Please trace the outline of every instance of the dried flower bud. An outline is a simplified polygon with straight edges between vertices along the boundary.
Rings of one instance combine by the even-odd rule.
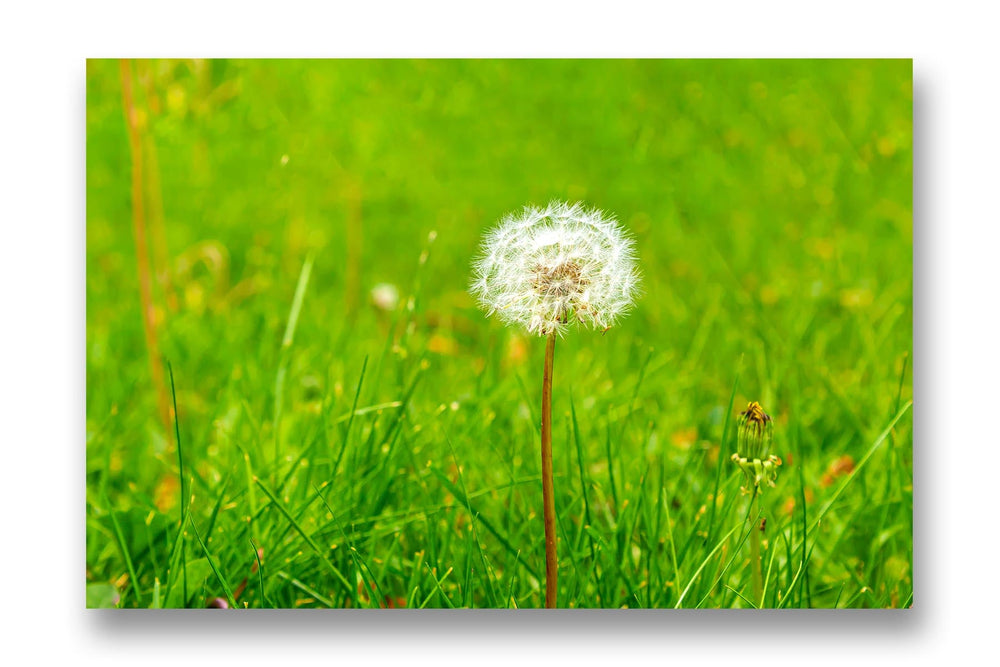
[[[741,412],[738,427],[737,452],[742,458],[752,459],[764,459],[769,453],[772,440],[772,419],[757,402],[751,402],[745,411]]]
[[[740,413],[737,440],[737,451],[731,458],[746,474],[749,486],[759,491],[762,481],[773,487],[777,472],[777,467],[783,463],[780,458],[770,454],[773,435],[773,420],[757,402],[751,402],[745,411]]]

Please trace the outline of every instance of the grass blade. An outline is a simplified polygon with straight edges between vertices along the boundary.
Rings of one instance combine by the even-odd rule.
[[[708,526],[706,531],[705,544],[710,543],[714,536],[716,509],[723,468],[726,458],[727,451],[725,446],[733,411],[736,392],[743,366],[743,358],[742,355],[737,366],[737,372],[734,380],[723,426],[722,434],[720,440],[718,458],[713,492],[709,515]]]
[[[907,401],[879,436],[833,495],[815,517],[803,540],[817,528],[826,514],[844,491],[858,475],[883,442],[887,439],[895,425],[912,405],[912,401]]]
[[[319,557],[321,562],[328,568],[335,577],[343,586],[348,595],[353,588],[346,578],[327,558],[324,552],[313,539],[301,526],[298,522],[288,511],[278,499],[259,479],[255,479],[256,483],[279,511]]]
[[[232,590],[222,572],[220,571],[199,532],[195,523],[191,523],[197,540],[201,546],[211,568],[217,579],[221,585],[226,595],[229,606],[232,610],[236,608],[236,602],[233,595]]]
[[[107,498],[105,498],[105,503],[108,507],[114,531],[115,537],[129,573],[130,582],[138,604],[141,604],[141,593],[138,586],[138,580],[128,548],[126,544],[118,521],[116,515]]]
[[[705,568],[715,554],[726,542],[743,524],[737,524],[724,536],[720,539],[716,545],[703,560],[692,576],[684,590],[681,594],[674,608],[679,609],[685,597],[692,587],[703,569]]]
[[[282,342],[278,369],[275,380],[274,397],[274,470],[275,480],[278,473],[280,452],[280,428],[282,415],[284,386],[290,355],[290,351],[310,276],[313,263],[313,257],[311,253],[304,261],[299,277],[294,295]]]
[[[183,587],[183,595],[186,606],[188,600],[187,581],[186,543],[184,539],[184,525],[187,514],[187,495],[185,479],[182,445],[179,430],[179,417],[177,408],[174,378],[171,365],[169,361],[167,363],[170,380],[171,394],[173,405],[173,417],[179,468],[180,505],[181,521],[180,535],[182,543],[181,548]]]

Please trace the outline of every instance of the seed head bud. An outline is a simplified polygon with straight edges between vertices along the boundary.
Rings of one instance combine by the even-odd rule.
[[[751,402],[745,411],[740,413],[737,447],[737,451],[741,457],[749,459],[764,459],[769,452],[772,439],[772,419],[757,402]]]
[[[762,481],[773,488],[778,468],[782,463],[780,458],[770,454],[773,435],[773,420],[763,409],[759,403],[755,401],[749,403],[747,409],[740,413],[737,440],[737,451],[731,458],[746,474],[749,486],[759,491]]]

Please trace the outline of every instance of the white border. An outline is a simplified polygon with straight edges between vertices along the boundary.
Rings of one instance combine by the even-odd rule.
[[[983,537],[996,532],[990,500],[997,436],[979,427],[995,408],[997,366],[996,291],[998,115],[994,20],[971,2],[922,7],[909,2],[686,2],[682,4],[565,2],[446,3],[194,2],[180,0],[167,3],[95,2],[68,4],[18,3],[6,8],[0,33],[3,99],[0,110],[3,239],[0,243],[4,317],[2,344],[3,539],[0,545],[6,655],[102,663],[174,664],[189,657],[257,664],[306,660],[449,658],[474,661],[550,655],[627,660],[630,656],[680,660],[733,659],[755,663],[841,664],[845,658],[899,662],[993,654],[994,549]],[[532,56],[609,57],[912,57],[915,61],[915,159],[916,599],[910,612],[740,614],[602,613],[524,614],[258,614],[244,620],[227,615],[105,613],[82,611],[84,372],[84,58],[130,56],[358,57],[363,56]]]

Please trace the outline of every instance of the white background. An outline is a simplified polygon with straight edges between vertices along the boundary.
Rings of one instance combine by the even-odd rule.
[[[502,662],[538,658],[557,664],[599,661],[695,664],[824,664],[940,661],[981,655],[996,658],[998,491],[997,301],[998,83],[996,21],[983,3],[855,2],[686,2],[680,5],[628,2],[361,2],[138,2],[10,3],[0,18],[0,313],[0,596],[2,651],[9,665],[62,659],[71,664],[200,664],[209,660],[245,664],[338,664],[346,660]],[[85,61],[86,57],[519,56],[605,57],[910,57],[914,58],[915,488],[915,608],[901,612],[618,612],[330,613],[110,612],[84,611],[85,251]]]

